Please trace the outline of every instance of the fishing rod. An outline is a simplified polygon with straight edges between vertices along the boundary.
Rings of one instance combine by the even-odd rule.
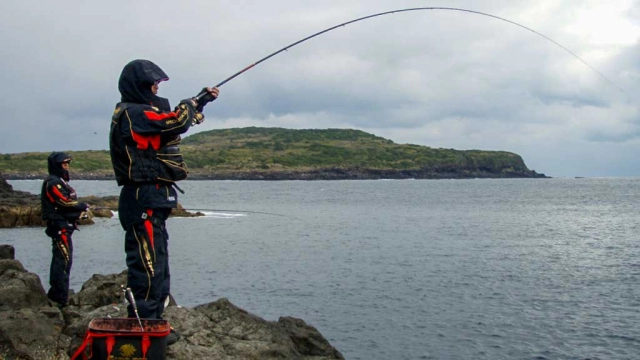
[[[146,331],[145,330],[141,322],[141,321],[135,299],[132,292],[130,287],[124,287],[124,285],[121,285],[121,287],[125,297],[131,305],[133,309],[138,322],[142,332]]]
[[[277,55],[278,54],[315,37],[341,27],[357,22],[377,17],[396,13],[427,10],[438,10],[457,11],[485,16],[500,20],[520,27],[540,36],[556,45],[570,54],[596,73],[628,97],[631,97],[626,92],[603,74],[573,52],[564,46],[554,40],[543,34],[526,26],[502,17],[478,11],[452,7],[418,7],[414,8],[409,8],[393,10],[369,15],[348,21],[328,28],[313,34],[284,47],[247,66],[214,86],[219,87],[259,64]],[[203,91],[196,96],[194,100],[198,101],[207,93]]]

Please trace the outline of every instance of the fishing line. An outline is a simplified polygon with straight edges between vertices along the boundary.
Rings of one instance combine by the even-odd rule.
[[[262,214],[267,215],[278,216],[293,219],[307,223],[309,223],[308,222],[299,218],[287,215],[269,212],[254,211],[242,210],[220,209],[201,209],[189,208],[185,208],[182,210],[191,211],[198,211],[221,212],[244,213]]]
[[[426,10],[438,10],[457,11],[485,16],[500,20],[520,27],[540,36],[554,44],[570,54],[624,94],[631,98],[625,91],[602,73],[589,64],[572,51],[545,35],[528,27],[513,21],[494,15],[478,11],[451,7],[419,7],[415,8],[408,8],[389,11],[373,14],[348,21],[328,28],[313,34],[284,47],[251,64],[214,86],[220,87],[241,74],[276,55],[310,39],[338,28],[357,22],[372,18],[396,13]],[[199,99],[207,93],[203,92],[196,96],[196,100],[201,100]]]
[[[208,209],[186,208],[181,208],[177,210],[192,211],[197,211],[220,212],[243,213],[248,213],[278,216],[293,219],[304,222],[308,224],[308,222],[299,218],[288,215],[281,214],[269,212],[254,211],[244,210],[219,209]],[[90,207],[89,210],[107,210],[114,211],[107,207]]]

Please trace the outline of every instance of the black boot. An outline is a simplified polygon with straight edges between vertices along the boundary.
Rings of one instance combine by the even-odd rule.
[[[175,330],[176,329],[171,328],[170,331],[169,335],[166,336],[167,345],[171,345],[178,341],[179,340],[181,336],[180,333]]]

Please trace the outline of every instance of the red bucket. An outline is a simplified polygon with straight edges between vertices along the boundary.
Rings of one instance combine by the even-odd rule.
[[[122,360],[127,359],[134,360],[164,360],[166,356],[166,338],[170,331],[169,323],[165,320],[141,319],[142,327],[136,318],[98,318],[91,321],[83,343],[71,359],[75,359],[82,354],[82,359],[101,360]],[[84,350],[89,344],[91,351],[88,358]]]

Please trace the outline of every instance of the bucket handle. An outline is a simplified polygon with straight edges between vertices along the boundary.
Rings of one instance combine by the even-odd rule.
[[[83,342],[70,359],[70,360],[74,360],[78,358],[78,356],[82,355],[82,360],[87,360],[86,353],[85,355],[84,351],[87,345],[91,340],[91,335],[90,331],[87,331],[86,334],[85,338]]]

